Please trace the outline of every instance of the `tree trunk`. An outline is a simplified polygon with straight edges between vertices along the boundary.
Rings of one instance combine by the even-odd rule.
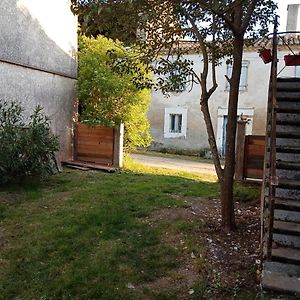
[[[224,172],[223,178],[221,184],[221,202],[222,224],[225,231],[229,231],[235,229],[234,201],[233,196],[234,173],[235,167],[235,152],[237,120],[238,101],[239,91],[239,85],[242,65],[243,47],[243,37],[241,36],[235,38],[234,42],[233,61],[232,76],[230,80],[230,88],[228,108],[228,119],[226,131],[226,148]]]
[[[212,156],[215,168],[218,178],[219,182],[222,182],[223,176],[223,171],[221,165],[219,154],[216,142],[213,125],[212,122],[208,105],[208,99],[203,99],[203,97],[200,101],[201,110],[203,114],[208,136],[208,140],[212,154]]]

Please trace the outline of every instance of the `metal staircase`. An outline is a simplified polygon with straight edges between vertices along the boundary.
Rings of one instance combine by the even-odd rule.
[[[266,145],[263,188],[262,193],[262,223],[261,238],[262,268],[262,289],[268,290],[300,299],[300,78],[277,78],[277,50],[278,38],[276,26],[273,36],[273,53],[269,93]]]

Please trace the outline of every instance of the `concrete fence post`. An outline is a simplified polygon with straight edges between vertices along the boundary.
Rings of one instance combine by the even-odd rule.
[[[243,180],[244,178],[244,170],[245,148],[246,128],[247,120],[239,120],[237,123],[237,136],[236,155],[235,174],[235,179],[238,180]]]
[[[113,162],[113,166],[117,168],[122,168],[123,164],[123,148],[124,130],[124,124],[120,124],[120,125],[115,127],[114,130],[114,139]]]

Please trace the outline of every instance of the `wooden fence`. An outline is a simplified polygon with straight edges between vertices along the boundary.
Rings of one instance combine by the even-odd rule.
[[[102,126],[98,125],[94,127],[91,127],[77,122],[75,131],[74,148],[74,160],[77,161],[90,162],[99,164],[107,166],[115,166],[119,167],[119,163],[118,158],[120,155],[119,150],[123,147],[120,147],[120,130],[113,128],[109,128]]]
[[[263,177],[264,160],[265,148],[265,136],[253,135],[249,135],[245,137],[244,160],[243,177],[245,178],[262,179]]]

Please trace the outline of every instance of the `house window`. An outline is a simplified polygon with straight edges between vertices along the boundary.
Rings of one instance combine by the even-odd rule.
[[[182,129],[182,114],[170,114],[170,123],[169,132],[172,133],[181,133]]]
[[[239,88],[240,91],[245,91],[247,90],[248,82],[248,75],[249,61],[242,61],[242,65],[240,81]],[[227,66],[226,74],[228,78],[231,78],[232,74],[232,65],[230,62]],[[226,81],[226,91],[229,91],[230,87],[229,83],[230,82]]]
[[[174,108],[165,108],[164,125],[164,137],[167,138],[173,138],[186,137],[187,125],[187,109],[185,108],[180,107],[176,107]]]

